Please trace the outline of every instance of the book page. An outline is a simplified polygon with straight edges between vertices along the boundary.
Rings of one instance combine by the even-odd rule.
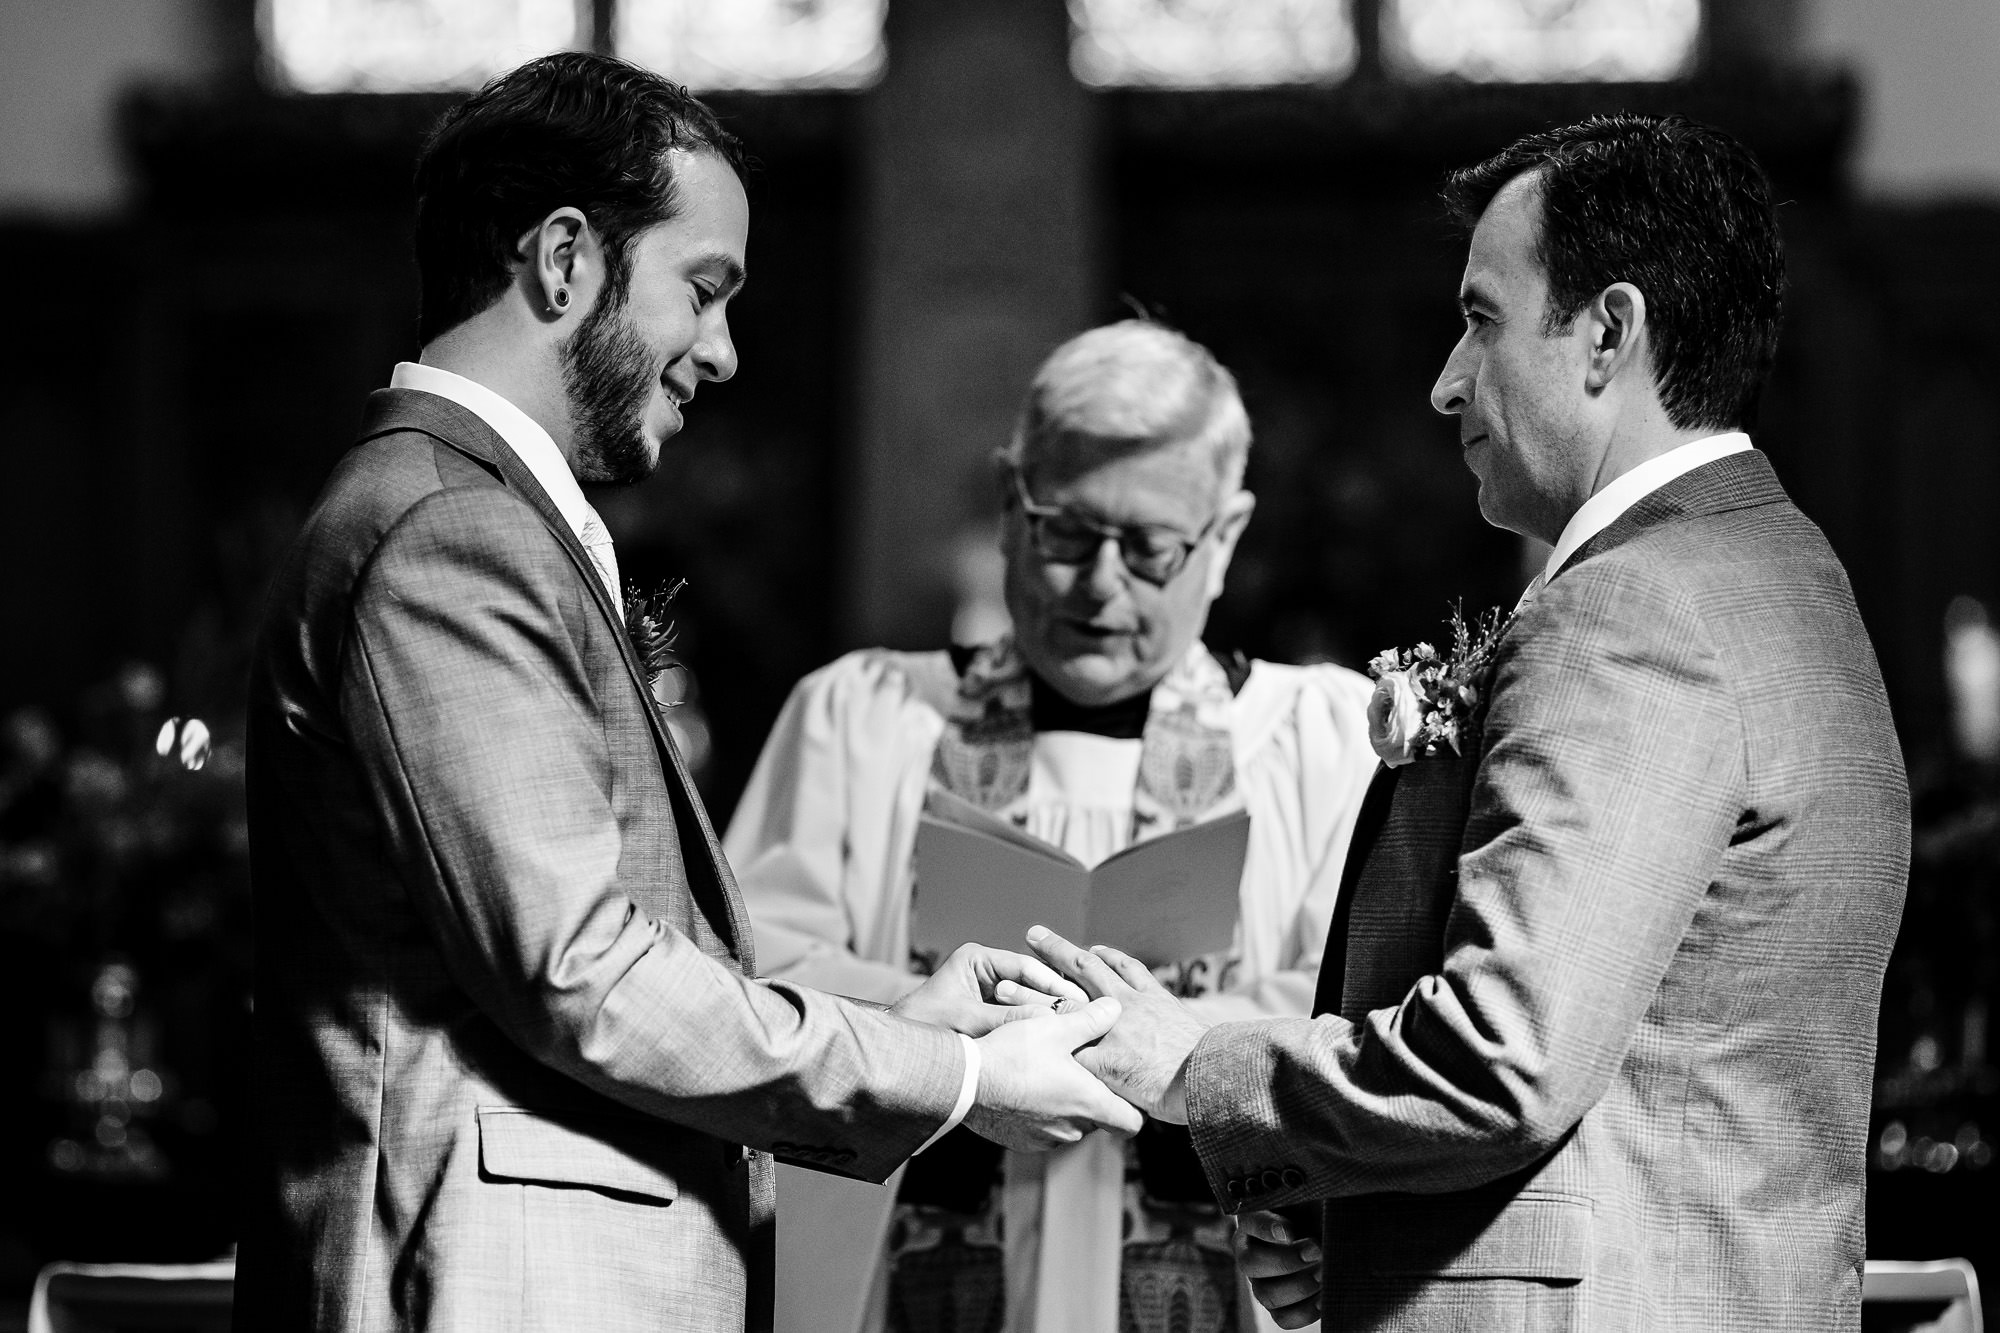
[[[983,832],[1032,853],[1082,869],[1084,864],[1060,848],[1039,838],[1013,823],[944,790],[933,787],[926,796],[923,813],[948,823]]]
[[[1025,950],[1025,931],[1033,924],[1043,924],[1072,940],[1082,940],[1086,925],[1090,874],[1043,843],[1028,847],[981,829],[973,829],[926,814],[921,819],[917,838],[912,947],[938,961],[969,940],[1005,949]]]
[[[1091,875],[1088,938],[1068,937],[1081,944],[1111,944],[1152,967],[1229,948],[1239,913],[1239,896],[1250,822],[1249,814],[1240,811],[1220,819],[1194,825],[1133,846],[1104,861]]]
[[[977,827],[924,813],[918,830],[912,942],[915,949],[937,961],[966,941],[1019,950],[1027,927],[1040,922],[1077,944],[1109,943],[1154,966],[1227,949],[1233,941],[1249,827],[1247,812],[1191,826],[1124,849],[1089,872],[1057,849],[961,801],[981,822]],[[962,813],[934,802],[928,809]]]

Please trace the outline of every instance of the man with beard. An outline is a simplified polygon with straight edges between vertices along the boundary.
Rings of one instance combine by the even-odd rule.
[[[767,1329],[773,1209],[770,1156],[877,1182],[960,1121],[1012,1147],[1049,1148],[1099,1126],[1133,1133],[1139,1115],[1082,1070],[1072,1052],[1109,1029],[1115,1002],[1060,1015],[1012,1000],[1081,995],[1034,960],[968,945],[926,986],[886,1010],[755,977],[747,913],[659,714],[622,614],[614,550],[578,483],[630,483],[648,476],[698,385],[736,370],[725,310],[743,281],[748,216],[738,145],[685,90],[618,61],[572,52],[522,66],[447,115],[418,166],[417,251],[423,286],[422,355],[370,401],[360,441],[336,468],[277,575],[254,665],[250,699],[250,818],[258,921],[256,1122],[237,1306],[240,1329]]]

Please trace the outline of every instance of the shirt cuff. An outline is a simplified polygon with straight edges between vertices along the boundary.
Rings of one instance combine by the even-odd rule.
[[[982,1054],[975,1040],[960,1032],[959,1037],[964,1046],[965,1060],[963,1080],[957,1101],[949,1117],[940,1127],[912,1156],[920,1154],[936,1143],[961,1123],[969,1112],[976,1098],[981,1070]]]

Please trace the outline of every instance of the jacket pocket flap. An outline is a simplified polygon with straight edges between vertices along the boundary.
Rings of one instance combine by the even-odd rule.
[[[645,1126],[599,1125],[573,1127],[515,1107],[480,1107],[477,1111],[480,1140],[480,1163],[485,1176],[505,1180],[587,1187],[670,1202],[679,1196],[678,1183],[666,1163],[670,1153],[672,1129],[659,1125],[655,1142],[647,1144]]]
[[[1550,1194],[1520,1194],[1496,1210],[1492,1205],[1413,1196],[1374,1196],[1349,1201],[1354,1213],[1338,1222],[1330,1209],[1326,1245],[1330,1260],[1343,1247],[1350,1247],[1351,1261],[1367,1271],[1392,1275],[1423,1275],[1450,1278],[1518,1277],[1560,1282],[1579,1281],[1587,1274],[1591,1251],[1592,1208],[1586,1199]]]

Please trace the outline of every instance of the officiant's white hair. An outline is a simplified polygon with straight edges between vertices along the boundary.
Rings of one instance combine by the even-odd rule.
[[[1088,467],[1091,461],[1192,444],[1209,449],[1225,495],[1240,489],[1251,441],[1251,427],[1233,375],[1202,345],[1157,321],[1134,318],[1092,329],[1063,342],[1038,368],[1010,442],[997,455],[1003,467],[1026,469],[1038,459],[1059,456],[1066,467]]]

